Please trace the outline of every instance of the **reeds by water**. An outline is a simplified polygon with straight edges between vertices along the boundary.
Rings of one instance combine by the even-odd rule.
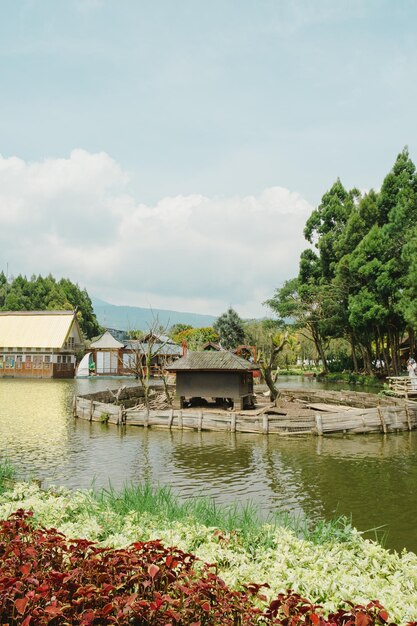
[[[12,465],[8,459],[0,459],[0,493],[3,493],[6,489],[10,488],[10,485],[13,480],[15,476],[15,471]]]
[[[107,513],[112,512],[122,521],[126,515],[133,512],[140,516],[149,516],[161,525],[177,522],[191,526],[201,525],[238,538],[240,545],[249,551],[255,551],[260,547],[272,547],[275,543],[274,535],[279,528],[290,529],[298,537],[319,545],[332,541],[345,542],[351,540],[353,529],[351,521],[348,517],[341,515],[331,520],[313,520],[286,510],[281,510],[265,515],[252,501],[242,504],[218,505],[213,498],[203,496],[183,498],[175,494],[169,486],[154,486],[147,482],[136,485],[128,484],[118,491],[111,484],[106,488],[91,490],[80,506],[85,508],[84,513],[78,506],[76,516],[93,514],[99,519],[102,530],[100,540],[104,540],[114,532],[114,516],[109,526]],[[0,463],[0,494],[11,489],[15,481],[16,472],[9,460],[3,459]],[[372,536],[381,543],[383,536],[382,532],[367,531],[367,536]],[[71,517],[70,511],[68,521]]]
[[[215,528],[225,533],[237,533],[240,541],[248,549],[255,549],[258,545],[274,544],[273,536],[277,528],[283,527],[292,530],[299,537],[320,544],[331,540],[341,542],[351,540],[352,528],[350,519],[344,516],[340,516],[330,521],[321,520],[315,522],[287,511],[280,511],[264,516],[254,503],[218,505],[213,498],[201,497],[182,499],[174,494],[169,486],[156,486],[145,483],[138,485],[127,485],[119,491],[110,486],[95,492],[93,497],[103,511],[109,509],[123,516],[133,511],[140,515],[148,513],[162,522],[172,523],[176,521],[190,524],[199,524],[211,528]]]

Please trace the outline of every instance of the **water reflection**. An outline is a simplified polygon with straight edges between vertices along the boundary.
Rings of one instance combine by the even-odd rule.
[[[271,511],[284,509],[317,519],[332,518],[336,514],[351,514],[355,525],[362,530],[386,524],[390,531],[388,545],[397,549],[407,548],[417,550],[417,501],[415,492],[417,481],[417,433],[317,438],[309,436],[289,438],[253,434],[185,431],[146,430],[135,427],[120,428],[72,419],[71,412],[73,394],[117,386],[117,381],[95,379],[82,381],[0,380],[0,456],[7,455],[18,468],[22,476],[34,475],[42,479],[45,485],[62,484],[71,487],[107,486],[110,482],[117,488],[128,482],[150,481],[154,484],[168,484],[181,496],[193,497],[199,495],[212,496],[220,503],[253,501],[266,514]],[[133,379],[122,384],[136,384]]]

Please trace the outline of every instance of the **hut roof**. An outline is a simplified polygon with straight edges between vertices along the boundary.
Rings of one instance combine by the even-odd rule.
[[[189,351],[186,355],[165,369],[171,371],[247,371],[257,369],[253,364],[240,357],[228,351],[211,351],[193,352]]]
[[[124,347],[124,344],[115,339],[109,331],[105,331],[99,339],[91,343],[90,346],[91,349],[119,349]]]
[[[210,341],[209,341],[202,345],[202,350],[206,351],[213,350],[219,351],[224,350],[220,344]]]
[[[39,348],[62,348],[74,324],[76,325],[77,332],[81,342],[81,332],[78,325],[75,312],[66,310],[67,311],[10,311],[0,312],[0,346],[7,348],[30,348],[34,347]]]

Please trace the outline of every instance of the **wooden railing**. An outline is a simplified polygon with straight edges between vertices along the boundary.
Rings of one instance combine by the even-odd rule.
[[[417,377],[403,376],[392,376],[388,378],[389,389],[395,393],[396,395],[406,397],[417,396]]]

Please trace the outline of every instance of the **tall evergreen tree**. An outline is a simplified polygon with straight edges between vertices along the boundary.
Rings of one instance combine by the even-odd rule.
[[[228,349],[233,349],[244,343],[245,335],[243,322],[235,310],[230,307],[227,312],[221,315],[212,326],[219,335],[222,346]]]

